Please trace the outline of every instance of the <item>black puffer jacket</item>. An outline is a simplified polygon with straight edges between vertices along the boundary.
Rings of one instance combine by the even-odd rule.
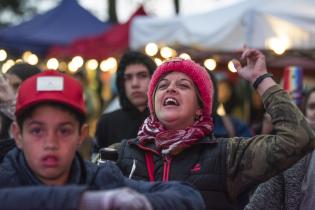
[[[193,184],[201,193],[208,209],[234,209],[233,204],[228,200],[228,196],[226,182],[226,140],[214,141],[210,140],[208,137],[199,141],[199,142],[175,156],[169,157],[162,157],[154,148],[153,143],[146,148],[142,148],[137,139],[122,142],[119,152],[119,157],[117,164],[125,175],[129,177],[133,163],[133,160],[136,160],[136,168],[132,178],[138,180],[152,180],[152,176],[150,177],[148,168],[152,167],[154,171],[154,180],[158,181],[179,180]],[[148,161],[149,157],[144,154],[152,154],[152,161]]]
[[[124,187],[129,187],[144,194],[148,198],[154,209],[203,209],[204,205],[203,201],[199,193],[186,184],[180,183],[170,183],[166,184],[160,183],[136,182],[134,180],[130,180],[124,177],[119,169],[113,163],[107,162],[101,166],[97,166],[87,161],[83,161],[78,154],[72,165],[70,178],[67,184],[77,184],[86,185],[93,189],[99,189],[106,190]],[[23,154],[19,149],[14,149],[5,156],[2,164],[0,166],[0,188],[22,186],[39,185],[43,184],[33,174],[28,167]],[[63,199],[58,202],[63,203],[66,207],[68,200]],[[49,199],[45,205],[54,205]],[[71,199],[71,195],[67,195],[64,197]],[[23,209],[23,203],[21,203],[20,209]]]

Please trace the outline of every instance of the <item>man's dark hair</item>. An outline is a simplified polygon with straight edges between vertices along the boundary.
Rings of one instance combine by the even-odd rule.
[[[41,69],[36,66],[28,64],[29,63],[18,63],[12,66],[12,67],[8,69],[7,73],[15,75],[23,81],[32,76],[41,72],[42,72]]]
[[[16,119],[17,122],[21,130],[23,129],[23,126],[22,126],[26,119],[30,118],[33,114],[36,108],[47,105],[64,111],[68,112],[76,118],[79,123],[79,127],[81,128],[82,126],[86,121],[86,116],[83,114],[64,104],[53,102],[44,102],[33,106],[23,111]]]
[[[134,107],[128,99],[127,99],[124,86],[124,74],[127,67],[128,66],[134,64],[142,64],[147,67],[148,70],[151,78],[153,73],[156,68],[157,67],[155,62],[148,56],[140,52],[136,51],[127,51],[121,58],[118,67],[117,71],[116,84],[117,89],[120,103],[122,109],[131,109]]]

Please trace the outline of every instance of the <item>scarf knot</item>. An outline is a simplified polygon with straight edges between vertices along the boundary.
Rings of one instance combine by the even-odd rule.
[[[169,130],[165,129],[163,125],[154,117],[152,116],[147,117],[140,129],[139,128],[138,136],[140,144],[144,146],[146,144],[150,142],[154,142],[156,148],[164,154],[176,154],[181,151],[190,146],[209,134],[213,131],[213,122],[211,117],[207,117],[203,116],[198,120],[194,122],[194,124],[184,129],[176,130]]]

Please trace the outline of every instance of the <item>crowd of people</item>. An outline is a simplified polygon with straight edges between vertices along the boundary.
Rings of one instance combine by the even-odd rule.
[[[221,116],[216,113],[221,99],[218,78],[193,60],[178,58],[172,58],[157,66],[150,57],[140,52],[126,52],[121,58],[117,72],[116,83],[120,105],[116,111],[99,115],[92,153],[97,154],[107,148],[116,155],[114,159],[100,159],[96,162],[84,159],[78,150],[89,135],[88,112],[84,88],[78,79],[55,70],[41,70],[20,79],[19,85],[13,86],[9,81],[9,75],[0,76],[0,114],[10,118],[9,125],[1,127],[1,133],[6,132],[0,141],[1,160],[0,169],[0,209],[181,209],[312,209],[315,205],[313,194],[315,188],[313,162],[313,153],[315,137],[315,88],[311,89],[306,96],[303,111],[292,102],[289,94],[273,79],[267,68],[265,57],[259,50],[244,47],[240,58],[233,60],[238,75],[249,83],[261,98],[266,118],[259,133],[252,131],[251,126],[230,115]],[[30,67],[24,65],[23,72],[30,72]],[[15,202],[22,199],[28,202]]]

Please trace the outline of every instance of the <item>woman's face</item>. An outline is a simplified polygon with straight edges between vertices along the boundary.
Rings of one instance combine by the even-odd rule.
[[[192,80],[186,74],[178,72],[171,72],[161,79],[156,88],[154,99],[154,109],[156,116],[161,123],[168,129],[172,130],[179,129],[183,129],[193,124],[195,120],[196,115],[201,115],[202,111],[198,104],[197,96],[194,84]]]
[[[315,92],[312,92],[309,97],[307,103],[306,101],[305,113],[306,117],[311,123],[315,124]]]

